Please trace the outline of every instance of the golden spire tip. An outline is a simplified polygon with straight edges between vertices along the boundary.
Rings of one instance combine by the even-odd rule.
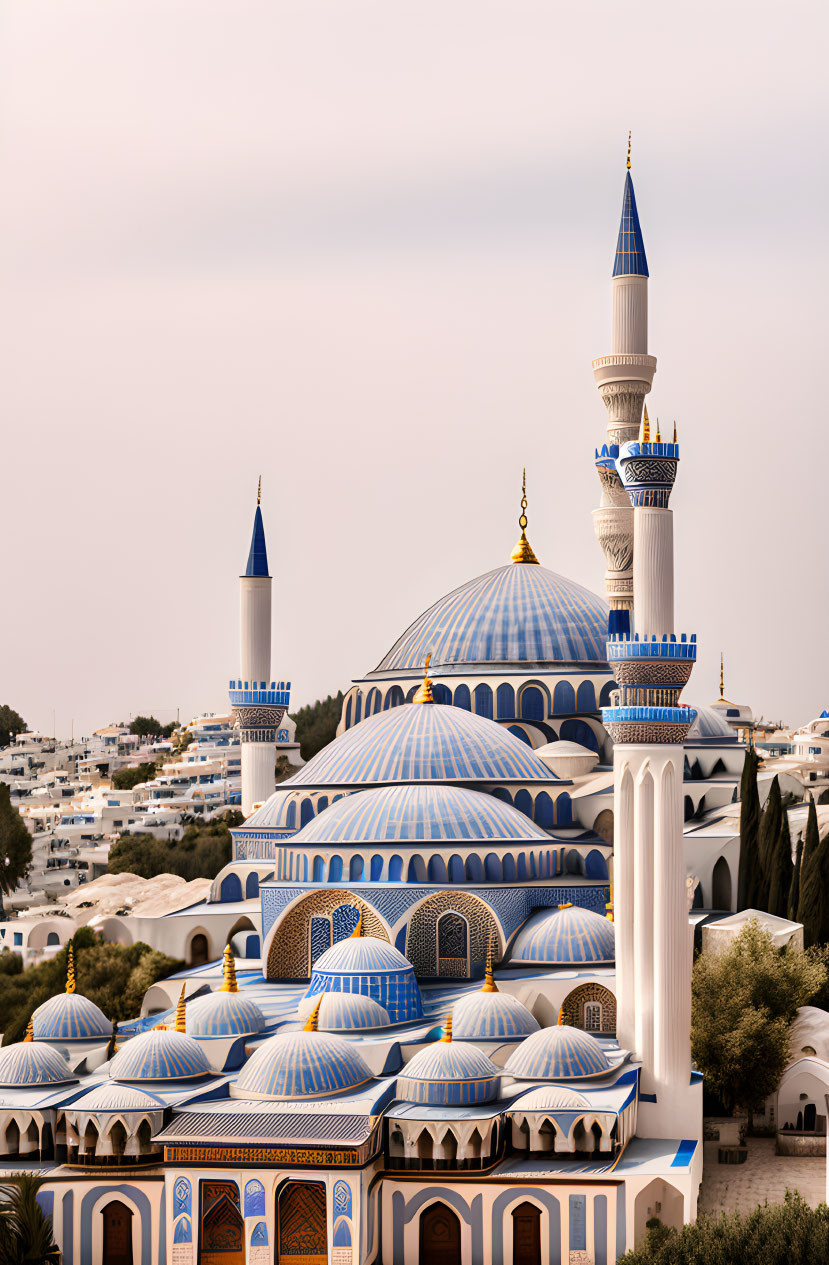
[[[629,131],[628,141],[627,160],[626,167],[627,165],[627,170],[631,170],[631,145],[632,133],[633,132]]]
[[[28,1022],[23,1041],[29,1043],[34,1041],[33,1026],[33,1020],[31,1017]]]
[[[677,431],[676,422],[674,419],[673,428],[673,444],[676,445],[677,441]]]
[[[481,991],[485,993],[499,992],[494,980],[492,961],[492,937],[488,940],[485,970],[485,980],[483,985]]]
[[[261,486],[262,478],[261,480],[261,473],[258,480],[257,501],[257,506],[261,505]]]
[[[655,442],[660,444],[661,440],[661,436],[660,431],[659,420],[657,417],[656,425]]]
[[[306,1032],[318,1032],[319,1028],[319,1013],[324,995],[324,993],[321,993],[302,1030]]]
[[[175,1032],[186,1033],[185,1002],[185,995],[186,983],[183,982],[179,999],[176,1008],[174,1028]]]
[[[362,926],[363,918],[362,909],[359,912],[358,920],[349,938],[362,938]]]
[[[218,991],[232,993],[237,993],[239,990],[235,970],[235,961],[232,950],[229,944],[225,947],[223,958],[223,983]]]
[[[67,955],[67,972],[65,990],[67,994],[72,994],[75,992],[76,984],[74,966],[74,954],[72,941],[70,941],[68,946]]]
[[[434,703],[432,688],[432,683],[428,673],[432,655],[431,652],[426,657],[424,668],[424,677],[422,682],[412,700],[415,703]]]
[[[510,556],[510,561],[514,563],[526,563],[538,565],[538,560],[526,537],[526,529],[528,522],[526,515],[527,504],[526,489],[526,471],[524,467],[522,478],[521,514],[518,521],[521,532],[521,536]]]
[[[441,1042],[452,1042],[452,1014],[450,1012],[445,1021],[442,1038],[440,1038]]]
[[[640,443],[650,443],[651,441],[650,425],[647,407],[645,403],[640,432]]]
[[[724,656],[722,651],[721,653],[720,678],[720,700],[724,699]]]

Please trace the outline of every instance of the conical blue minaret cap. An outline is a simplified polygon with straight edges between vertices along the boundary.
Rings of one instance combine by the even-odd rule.
[[[254,521],[251,544],[245,573],[245,577],[268,577],[269,573],[263,519],[260,506],[257,504]]]
[[[630,171],[626,173],[621,222],[612,277],[631,275],[649,276],[646,256]]]

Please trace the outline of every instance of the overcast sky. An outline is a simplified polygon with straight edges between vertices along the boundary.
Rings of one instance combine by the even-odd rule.
[[[827,258],[827,17],[823,3],[556,3],[552,0],[6,0],[0,6],[0,407],[4,618],[0,623],[0,695],[37,727],[67,735],[150,710],[163,720],[226,707],[226,680],[238,671],[238,575],[246,561],[259,472],[275,600],[274,676],[291,678],[295,707],[342,687],[371,668],[418,613],[455,585],[505,562],[516,540],[521,468],[527,466],[531,542],[543,564],[600,592],[604,565],[589,517],[600,493],[591,457],[607,426],[589,362],[610,350],[610,277],[621,204],[627,131],[633,129],[633,172],[650,269],[650,349],[659,363],[648,411],[678,425],[683,458],[674,499],[678,629],[698,632],[701,655],[686,699],[711,701],[724,649],[727,694],[769,716],[800,724],[828,706],[825,398]]]

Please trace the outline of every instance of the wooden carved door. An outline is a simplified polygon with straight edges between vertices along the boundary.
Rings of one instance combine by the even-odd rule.
[[[132,1241],[132,1211],[120,1201],[111,1201],[103,1208],[103,1265],[132,1265],[133,1260]]]
[[[328,1265],[325,1187],[319,1182],[290,1182],[281,1191],[278,1203],[278,1265]]]
[[[525,1202],[512,1212],[513,1222],[513,1265],[541,1265],[540,1211],[535,1205]]]
[[[420,1221],[420,1265],[461,1265],[461,1235],[459,1218],[445,1204],[437,1203],[430,1206],[423,1214]]]

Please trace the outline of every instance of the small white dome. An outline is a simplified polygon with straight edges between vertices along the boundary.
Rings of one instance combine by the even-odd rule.
[[[536,753],[557,776],[563,779],[570,779],[588,774],[595,768],[600,759],[596,752],[576,742],[561,740],[551,742],[536,749]]]
[[[190,1037],[174,1030],[153,1029],[128,1040],[112,1059],[110,1070],[111,1079],[124,1082],[187,1080],[209,1075],[210,1071],[208,1060],[200,1045]]]

